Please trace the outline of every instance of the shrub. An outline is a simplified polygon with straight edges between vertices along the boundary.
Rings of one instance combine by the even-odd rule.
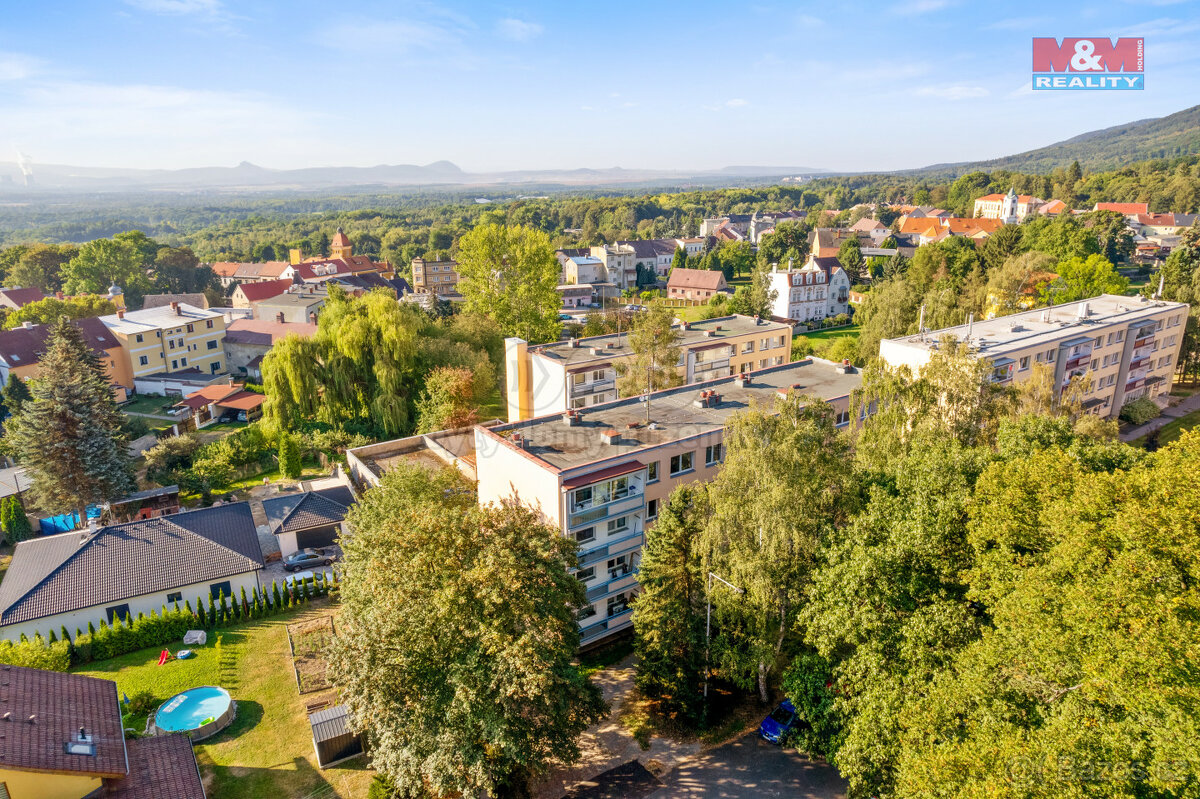
[[[1150,398],[1142,397],[1125,404],[1120,410],[1119,418],[1124,421],[1136,426],[1143,425],[1156,418],[1160,415],[1160,409]]]
[[[157,705],[157,700],[152,692],[148,690],[144,690],[134,694],[129,700],[127,706],[127,711],[136,714],[140,714],[149,713]]]
[[[67,671],[71,662],[71,645],[63,640],[49,645],[37,635],[34,640],[15,643],[8,641],[0,642],[0,663],[54,671]]]

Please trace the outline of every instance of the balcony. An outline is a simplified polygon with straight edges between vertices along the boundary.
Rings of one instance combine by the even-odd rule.
[[[635,522],[633,531],[625,536],[609,540],[604,544],[580,553],[577,559],[579,568],[585,567],[610,558],[636,551],[644,544],[643,532],[640,520]]]
[[[727,357],[722,359],[716,360],[697,361],[694,367],[694,371],[698,374],[702,373],[706,373],[713,370],[726,369],[730,369],[730,359]]]
[[[636,575],[636,569],[631,569],[616,579],[606,581],[587,590],[586,598],[589,603],[604,599],[609,596],[621,593],[633,587],[636,583],[628,580]]]
[[[592,523],[611,517],[621,516],[640,510],[644,508],[644,494],[641,485],[636,485],[629,488],[628,492],[621,497],[605,503],[598,503],[586,502],[571,508],[571,514],[568,527],[573,528]]]
[[[571,387],[571,397],[585,396],[603,391],[614,389],[615,384],[615,380],[610,378],[602,380],[579,384],[573,384]]]

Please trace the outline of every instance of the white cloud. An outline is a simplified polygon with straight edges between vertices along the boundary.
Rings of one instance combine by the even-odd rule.
[[[804,28],[815,27],[819,27],[824,25],[824,21],[818,17],[808,14],[800,13],[794,19],[795,23],[800,27]]]
[[[496,25],[496,34],[502,38],[517,42],[525,42],[535,38],[543,32],[543,26],[537,23],[511,18],[505,18],[498,21]]]
[[[958,85],[934,86],[927,86],[919,88],[916,93],[921,96],[929,96],[952,101],[976,98],[988,96],[988,90],[981,86]]]
[[[20,53],[6,53],[0,52],[0,81],[17,81],[30,77],[36,70],[36,60]]]
[[[221,0],[125,0],[126,4],[142,10],[157,14],[179,16],[192,15],[212,17],[222,17],[226,14]]]
[[[726,101],[725,105],[732,108],[737,107],[743,107],[749,105],[748,101],[744,99],[740,98],[733,98]]]
[[[905,16],[928,13],[945,9],[953,5],[952,0],[909,0],[906,2],[903,1],[892,7],[893,13]]]

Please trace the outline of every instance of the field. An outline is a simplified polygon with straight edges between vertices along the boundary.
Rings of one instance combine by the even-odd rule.
[[[157,666],[160,648],[142,650],[76,670],[80,673],[115,680],[120,693],[131,696],[146,689],[160,702],[183,690],[202,685],[216,685],[226,688],[238,704],[235,723],[217,736],[196,746],[196,753],[208,795],[225,799],[256,799],[260,797],[338,796],[344,799],[364,796],[372,775],[361,758],[324,771],[317,770],[304,701],[296,690],[285,625],[329,614],[329,606],[314,602],[311,609],[211,632],[195,658]],[[221,647],[216,647],[216,635],[221,635]]]

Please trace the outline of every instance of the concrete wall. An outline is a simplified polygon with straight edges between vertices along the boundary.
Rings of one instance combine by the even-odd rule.
[[[527,453],[509,443],[497,440],[496,436],[479,427],[474,430],[478,479],[478,495],[480,504],[508,502],[515,496],[522,504],[539,511],[546,523],[561,527],[563,523],[562,503],[559,474]]]
[[[186,602],[191,602],[194,611],[197,598],[202,598],[206,606],[210,593],[210,585],[227,580],[231,582],[231,595],[240,599],[240,591],[243,586],[249,596],[259,584],[259,571],[251,571],[218,580],[189,584],[179,588],[148,594],[34,620],[0,627],[0,639],[18,641],[22,632],[31,640],[37,632],[46,638],[52,630],[58,635],[64,625],[73,638],[79,629],[86,633],[89,621],[97,628],[102,620],[107,623],[106,608],[128,602],[131,615],[136,619],[139,612],[148,615],[152,610],[160,614],[164,605],[171,609],[172,605],[167,602],[168,593],[181,592],[180,607]]]

